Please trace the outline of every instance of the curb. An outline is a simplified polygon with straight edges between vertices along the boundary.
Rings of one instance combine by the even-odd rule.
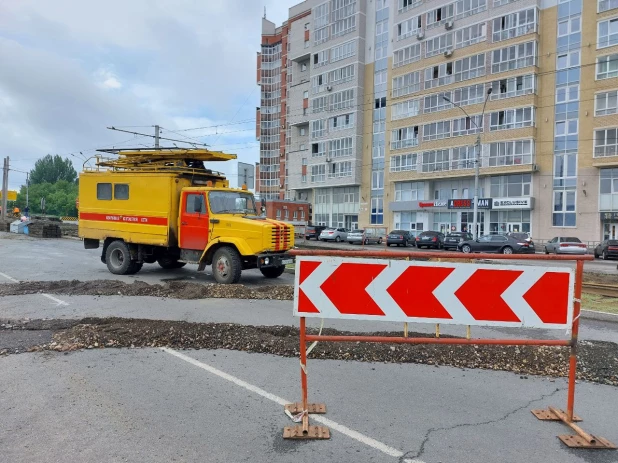
[[[581,318],[594,320],[610,322],[614,323],[618,323],[618,314],[614,314],[594,311],[583,309],[581,311]]]

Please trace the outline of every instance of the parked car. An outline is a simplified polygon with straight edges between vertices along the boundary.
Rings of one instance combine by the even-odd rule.
[[[577,237],[555,237],[546,243],[544,250],[545,254],[553,253],[556,254],[587,254],[587,245],[583,243]]]
[[[312,239],[318,240],[320,233],[327,227],[323,226],[307,226],[305,230],[305,239],[309,240]]]
[[[618,258],[618,240],[604,240],[596,246],[594,250],[594,254],[595,258],[601,257],[605,260],[612,258]]]
[[[416,236],[416,245],[419,249],[423,247],[441,249],[443,246],[445,237],[443,233],[432,231],[425,231]]]
[[[457,249],[457,247],[460,242],[473,240],[474,239],[472,234],[467,232],[451,232],[446,235],[444,240],[444,244],[443,246],[445,250],[453,249]]]
[[[343,228],[326,228],[319,234],[319,240],[324,241],[333,241],[337,242],[346,241],[347,237],[347,230]]]
[[[458,244],[458,250],[467,253],[497,253],[508,254],[535,253],[535,249],[534,244],[525,240],[519,240],[512,236],[500,235],[486,235],[480,237],[476,240],[466,240]]]
[[[399,246],[403,245],[405,247],[410,243],[413,247],[415,243],[415,239],[410,231],[400,230],[392,230],[387,236],[386,242],[387,246],[395,245]]]
[[[373,243],[382,244],[382,236],[378,234],[376,230],[372,229],[358,229],[347,232],[347,241],[351,244],[357,243],[362,244],[369,244]]]

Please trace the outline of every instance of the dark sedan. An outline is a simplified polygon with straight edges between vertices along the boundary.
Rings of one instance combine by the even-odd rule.
[[[401,230],[392,230],[387,236],[387,246],[395,245],[400,246],[406,247],[409,243],[414,247],[414,238],[409,231]]]
[[[595,258],[602,257],[603,260],[607,260],[611,258],[618,258],[618,240],[603,240],[600,244],[596,246],[594,250],[594,254]]]
[[[327,227],[323,226],[307,226],[305,230],[305,239],[308,240],[312,239],[318,240],[320,233]]]
[[[416,236],[416,245],[419,249],[424,247],[431,248],[440,249],[443,247],[444,239],[444,234],[439,232],[431,231],[425,231]]]
[[[457,247],[460,242],[473,240],[472,234],[467,232],[451,232],[453,233],[448,233],[445,237],[443,246],[445,250],[453,249],[457,249]]]
[[[510,236],[498,235],[487,235],[481,237],[476,240],[470,240],[464,241],[458,244],[458,250],[467,253],[490,253],[513,254],[535,253],[534,244],[525,240],[520,240]]]

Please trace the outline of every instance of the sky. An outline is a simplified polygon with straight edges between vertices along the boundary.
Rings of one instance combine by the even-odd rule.
[[[161,136],[210,144],[211,149],[237,154],[239,161],[253,163],[259,161],[259,146],[255,137],[255,109],[259,104],[259,88],[256,83],[256,54],[259,50],[262,17],[266,6],[267,18],[278,25],[287,18],[289,8],[300,0],[142,0],[97,2],[78,0],[0,0],[0,158],[11,157],[10,189],[18,189],[25,181],[25,172],[32,169],[36,160],[48,154],[58,154],[70,158],[79,173],[84,160],[95,154],[97,148],[153,146],[153,139],[107,130],[109,126],[153,135],[155,123],[162,127]],[[217,170],[233,175],[236,167],[230,162],[216,164]]]

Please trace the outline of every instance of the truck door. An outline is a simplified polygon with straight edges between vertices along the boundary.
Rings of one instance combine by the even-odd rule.
[[[180,242],[180,248],[194,250],[203,250],[206,246],[208,239],[209,219],[204,194],[200,192],[183,192],[181,205]]]

